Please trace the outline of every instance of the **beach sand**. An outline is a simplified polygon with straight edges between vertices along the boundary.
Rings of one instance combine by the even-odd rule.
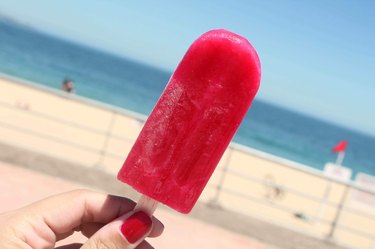
[[[115,176],[143,125],[142,116],[132,114],[120,109],[110,108],[86,99],[60,92],[42,88],[8,79],[0,78],[0,131],[2,143],[31,151],[74,164]],[[218,207],[251,217],[317,238],[326,238],[330,232],[337,213],[337,207],[346,192],[346,185],[335,182],[329,183],[322,173],[305,166],[237,145],[232,145],[226,152],[200,199],[201,203],[209,203],[213,206]],[[346,226],[371,235],[371,231],[375,231],[375,220],[367,218],[375,216],[374,208],[364,203],[359,203],[353,200],[350,190],[344,200],[345,207],[349,210],[341,213],[338,222],[339,227]],[[349,229],[336,229],[331,240],[355,248],[373,248],[374,244],[373,238],[366,238],[355,233],[350,233]],[[226,169],[226,173],[222,187],[224,190],[217,196],[217,187]],[[365,214],[363,215],[353,214],[353,210]]]

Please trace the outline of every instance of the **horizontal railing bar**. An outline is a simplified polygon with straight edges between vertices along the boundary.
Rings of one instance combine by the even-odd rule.
[[[229,193],[236,196],[243,198],[247,200],[249,199],[256,200],[263,204],[260,198],[253,196],[238,192],[230,189],[224,188],[220,189],[224,192]],[[298,211],[289,207],[275,203],[274,201],[273,204],[275,206],[279,206],[277,207],[283,210],[283,211],[293,213]],[[265,202],[264,205],[266,205]]]
[[[285,210],[280,210],[286,212],[293,214],[295,214],[300,211],[299,210],[295,210],[287,206],[283,205],[280,204],[275,201],[274,202],[270,200],[265,200],[258,197],[238,192],[237,191],[225,188],[220,189],[224,192],[226,192],[246,200],[255,202],[275,209],[279,209],[279,206],[280,208]],[[332,221],[325,218],[320,218],[319,223],[326,224],[330,224],[333,222]],[[314,221],[314,215],[309,215],[311,214],[306,213],[307,217],[312,217],[311,220],[313,223]],[[212,188],[216,188],[217,185],[213,184],[207,184],[208,187]],[[272,206],[268,205],[271,201],[272,202]],[[309,221],[310,221],[310,220],[306,220]]]
[[[0,123],[0,126],[10,129],[11,129],[25,133],[34,135],[45,139],[50,140],[67,145],[78,148],[94,153],[98,153],[102,152],[98,149],[95,149],[91,147],[86,146],[63,139],[53,136],[48,135],[28,129],[10,124],[4,123]]]
[[[309,195],[291,188],[287,187],[283,185],[282,188],[287,191],[293,194],[309,199],[318,203],[320,203],[324,200],[315,196]],[[244,174],[232,169],[228,169],[227,172],[234,175],[247,180],[256,182],[262,185],[264,185],[264,180],[256,177],[254,177]],[[348,207],[344,207],[343,210],[349,212],[353,213],[357,215],[370,218],[375,220],[375,216],[367,213],[352,209]],[[325,205],[333,207],[337,207],[338,203],[330,201],[331,200],[325,200]],[[273,184],[273,186],[281,186],[278,184]]]
[[[368,218],[375,221],[375,215],[368,213],[362,212],[364,211],[356,210],[355,209],[345,206],[341,209],[346,212],[347,212],[360,216],[367,218]],[[374,208],[373,206],[372,208]]]
[[[249,176],[232,169],[227,169],[227,173],[229,174],[233,174],[244,179],[255,182],[261,185],[265,185],[263,179],[258,178]],[[296,195],[309,199],[318,203],[320,203],[324,200],[314,196],[308,195],[294,189],[288,187],[282,186],[283,189]],[[375,216],[368,213],[361,212],[348,207],[344,207],[343,210],[344,211],[348,212],[368,218],[375,220]],[[326,199],[325,205],[333,207],[337,207],[338,205],[337,203],[327,200]],[[280,186],[277,184],[273,184],[270,186]]]
[[[360,231],[356,229],[340,224],[338,224],[336,228],[339,229],[349,231],[351,233],[359,235],[359,236],[368,238],[373,239],[375,235],[375,234],[370,234],[366,232]]]
[[[67,121],[64,119],[59,118],[54,116],[48,115],[44,113],[33,110],[25,110],[21,108],[13,106],[10,104],[0,101],[0,105],[4,107],[23,112],[30,115],[41,118],[58,123],[67,125],[68,126],[77,128],[83,130],[98,134],[98,133],[104,135],[106,134],[106,131],[97,129],[87,126],[83,125],[73,122]]]
[[[24,113],[29,115],[38,117],[61,124],[64,124],[68,126],[76,128],[96,134],[105,135],[107,135],[107,131],[93,128],[89,126],[82,125],[74,122],[70,122],[63,119],[40,112],[33,110],[25,110],[19,107],[16,107],[8,103],[1,101],[0,102],[0,106],[11,109],[23,112]],[[111,137],[112,138],[122,141],[131,142],[134,141],[126,137],[115,134],[112,134]]]
[[[319,178],[327,179],[327,176],[323,174],[323,172],[319,170],[290,160],[273,155],[266,152],[262,151],[252,148],[233,142],[229,146],[235,150],[258,157],[259,157],[268,161],[275,162],[279,163],[282,167],[286,167],[288,168],[315,176]],[[343,181],[337,180],[336,181],[340,183]]]
[[[296,162],[291,161],[287,159],[278,157],[265,152],[261,151],[242,145],[233,142],[228,146],[235,150],[241,151],[241,152],[255,156],[269,161],[278,163],[280,166],[292,169],[293,170],[314,176],[328,181],[340,184],[351,187],[351,188],[365,192],[375,196],[375,191],[373,190],[367,189],[350,180],[347,181],[330,177],[326,175],[321,171]]]
[[[244,174],[232,169],[228,169],[227,172],[236,176],[247,180],[256,182],[262,185],[264,185],[264,180],[260,178],[254,177]],[[321,199],[315,196],[305,194],[299,191],[297,191],[284,185],[281,187],[287,191],[291,192],[296,195],[298,195],[317,202],[320,202],[324,199]],[[345,207],[344,210],[349,212],[368,217],[369,216],[367,213],[359,212],[361,211],[350,209],[352,208]],[[330,201],[327,200],[325,204],[329,204],[328,205],[333,207],[337,207],[337,203]],[[280,186],[282,185],[276,184],[272,184],[272,186]],[[375,220],[375,216],[370,215],[371,218]],[[372,193],[367,193],[370,194]]]
[[[248,201],[252,201],[263,205],[268,207],[271,208],[279,210],[279,206],[281,211],[293,214],[295,214],[300,211],[299,210],[295,210],[291,208],[284,205],[282,205],[276,202],[273,202],[270,200],[265,200],[258,197],[237,192],[233,190],[227,189],[223,189],[222,187],[223,192],[228,192],[226,193],[232,194],[240,198],[244,199]],[[320,218],[318,223],[329,225],[333,222],[332,221],[325,218]],[[311,220],[306,221],[316,222],[315,221],[315,217],[316,216],[307,214],[307,217],[312,217]],[[217,185],[213,184],[207,184],[207,187],[212,188],[216,188]],[[269,205],[271,201],[273,206]]]
[[[120,155],[110,152],[106,151],[105,154],[107,156],[109,156],[116,159],[121,159],[125,160],[125,155]]]
[[[10,129],[11,129],[25,133],[31,134],[42,138],[58,142],[67,145],[82,149],[93,153],[97,153],[101,152],[101,150],[86,146],[76,143],[71,142],[67,140],[63,139],[53,136],[48,135],[28,129],[11,124],[7,123],[1,123],[0,121],[0,126]],[[120,159],[124,159],[124,156],[109,152],[104,153],[113,158]]]
[[[111,134],[110,138],[113,139],[114,139],[125,142],[132,143],[134,142],[134,140],[126,137],[114,134]]]
[[[292,193],[292,194],[306,198],[316,202],[321,202],[322,200],[321,198],[311,195],[306,194],[300,191],[298,191],[292,188],[290,188],[284,185],[276,184],[270,184],[270,186],[281,187],[282,187],[282,189]],[[235,175],[244,179],[256,182],[262,184],[260,185],[265,185],[264,180],[264,179],[259,178],[250,176],[232,169],[228,169],[227,172],[231,174]],[[327,205],[328,204],[335,207],[337,206],[337,203],[327,201]]]

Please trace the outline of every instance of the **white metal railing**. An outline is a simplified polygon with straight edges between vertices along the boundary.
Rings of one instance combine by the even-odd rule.
[[[227,151],[227,156],[222,161],[216,173],[217,178],[216,182],[210,182],[207,187],[211,190],[211,194],[206,201],[213,207],[223,206],[226,201],[223,195],[227,195],[245,202],[249,206],[247,215],[255,215],[252,205],[258,207],[263,205],[272,213],[274,208],[278,215],[283,221],[289,217],[303,224],[304,230],[319,231],[321,237],[330,240],[334,238],[336,242],[348,245],[352,248],[375,248],[375,212],[374,207],[359,208],[347,199],[353,195],[353,191],[359,191],[375,198],[375,193],[352,182],[344,182],[327,177],[319,171],[308,167],[236,144],[232,143]],[[89,122],[83,124],[48,113],[36,110],[23,108],[12,103],[0,100],[0,111],[6,112],[10,115],[23,117],[30,116],[39,121],[75,129],[79,132],[85,132],[101,137],[101,142],[97,147],[83,141],[78,141],[52,134],[46,133],[43,129],[39,130],[29,128],[25,125],[7,120],[6,116],[0,119],[0,128],[17,132],[73,148],[79,151],[90,153],[96,156],[95,164],[90,166],[104,165],[107,159],[122,161],[124,157],[123,151],[113,150],[110,145],[118,143],[123,143],[129,146],[134,142],[134,138],[115,132],[114,127],[119,118],[130,117],[141,123],[145,121],[146,117],[126,110],[77,96],[70,95],[28,83],[27,87],[50,93],[57,97],[64,97],[65,101],[71,101],[97,108],[110,113],[110,118],[105,127],[99,129],[91,126]],[[299,174],[307,179],[319,179],[321,184],[334,184],[336,191],[336,199],[331,198],[324,200],[322,195],[305,191],[303,187],[290,186],[287,180],[281,184],[261,175],[254,175],[242,171],[236,168],[235,159],[233,153],[242,153],[274,164],[275,170],[287,170],[295,174]],[[227,178],[237,179],[260,189],[264,189],[265,194],[250,191],[244,192],[242,188],[234,188],[232,183],[228,183]],[[311,206],[323,206],[329,210],[331,215],[316,220]],[[303,213],[300,206],[295,207],[286,200],[285,195],[290,199],[297,198],[302,203],[307,202],[312,204],[306,206],[310,211]],[[345,234],[349,234],[357,239],[359,243],[347,241]],[[367,226],[374,229],[361,229],[361,222],[366,222]],[[293,225],[294,229],[298,229],[299,223]]]

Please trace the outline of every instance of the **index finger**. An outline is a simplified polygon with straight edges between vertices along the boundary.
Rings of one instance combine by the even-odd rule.
[[[117,218],[130,211],[135,207],[135,203],[127,198],[104,194],[86,190],[76,190],[45,199],[30,206],[30,211],[40,214],[45,223],[51,228],[55,234],[63,234],[71,231],[82,224],[92,222],[105,224]]]

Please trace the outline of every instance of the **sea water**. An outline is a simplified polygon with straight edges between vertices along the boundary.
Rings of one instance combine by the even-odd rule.
[[[134,111],[145,115],[149,114],[171,75],[171,72],[164,71],[151,66],[59,39],[7,21],[0,21],[0,72],[6,74],[21,78],[54,88],[60,88],[62,80],[67,77],[74,80],[77,94],[99,101]],[[353,173],[362,172],[375,175],[375,137],[354,131],[276,106],[272,104],[256,99],[234,138],[235,142],[250,147],[318,169],[323,169],[326,162],[334,162],[337,155],[331,153],[331,149],[339,140],[344,139],[349,141],[344,164],[352,169]]]

